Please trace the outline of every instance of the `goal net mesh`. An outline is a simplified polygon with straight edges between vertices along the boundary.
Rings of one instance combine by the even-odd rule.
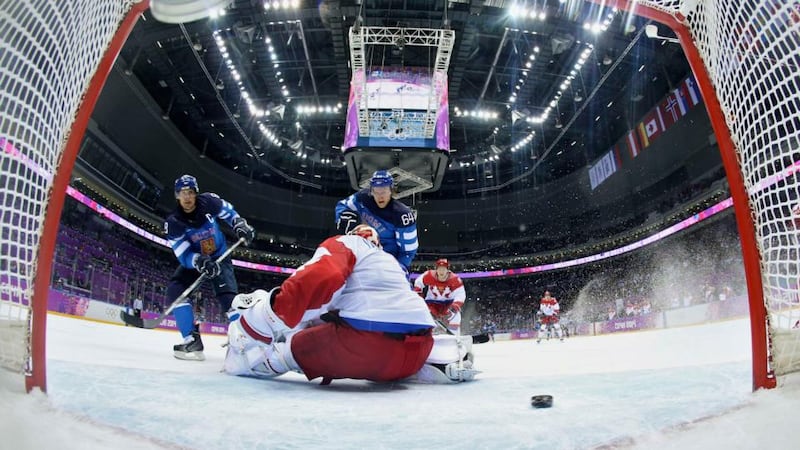
[[[759,254],[765,307],[768,314],[768,338],[772,369],[777,376],[800,370],[800,297],[798,293],[800,274],[798,267],[800,235],[800,187],[798,171],[800,167],[800,3],[781,0],[725,0],[709,1],[687,0],[642,0],[639,4],[667,12],[685,23],[693,39],[712,82],[734,145],[750,204]]]
[[[57,170],[78,109],[102,57],[126,13],[131,9],[132,0],[14,0],[0,2],[0,127],[0,261],[0,366],[19,372],[32,371],[30,354],[31,318],[34,277],[38,268],[37,254],[54,177]],[[47,304],[34,307],[46,308]]]

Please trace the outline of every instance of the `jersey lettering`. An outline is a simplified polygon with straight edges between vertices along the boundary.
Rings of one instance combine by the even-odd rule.
[[[403,224],[403,226],[407,226],[413,223],[414,223],[414,216],[413,212],[409,212],[409,213],[404,214],[401,216],[401,220]]]

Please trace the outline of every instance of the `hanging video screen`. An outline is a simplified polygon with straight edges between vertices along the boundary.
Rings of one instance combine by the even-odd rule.
[[[342,147],[343,151],[356,147],[362,148],[393,147],[435,149],[446,151],[450,150],[448,95],[446,74],[432,74],[429,68],[404,67],[366,70],[356,70],[353,75],[349,99],[344,143]],[[359,134],[359,103],[363,94],[365,101],[360,103],[368,111],[369,133],[365,137]],[[425,138],[425,127],[429,103],[437,113],[433,138]],[[439,91],[438,102],[435,96]]]

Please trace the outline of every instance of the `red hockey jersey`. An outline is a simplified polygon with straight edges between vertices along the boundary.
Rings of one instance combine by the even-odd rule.
[[[452,272],[448,272],[447,278],[443,281],[439,281],[434,270],[428,270],[415,280],[414,286],[416,291],[420,293],[424,292],[425,287],[427,287],[427,292],[424,297],[432,314],[439,316],[447,314],[452,307],[459,311],[464,304],[466,297],[464,286],[460,277]]]

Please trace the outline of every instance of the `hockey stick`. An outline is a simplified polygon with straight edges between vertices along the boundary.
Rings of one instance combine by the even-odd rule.
[[[456,361],[457,369],[454,374],[449,370],[450,364],[446,364],[443,368],[433,363],[432,365],[442,371],[449,380],[455,382],[472,380],[478,374],[482,372],[472,368],[472,358],[469,358],[470,365],[466,367],[465,362],[469,354],[465,342],[463,338],[469,337],[472,344],[476,343],[476,336],[470,335],[460,335],[460,328],[454,332],[447,327],[447,323],[440,317],[435,317],[434,319],[438,327],[442,328],[450,335],[455,337],[457,346],[458,360]],[[481,341],[477,341],[478,343],[487,342],[485,340]]]
[[[204,272],[199,277],[178,296],[166,310],[154,319],[144,319],[135,316],[124,311],[120,311],[121,320],[126,324],[140,328],[151,329],[156,328],[178,305],[184,303],[185,299],[208,277]],[[214,261],[219,264],[226,258],[240,245],[245,242],[244,238],[239,238],[239,240],[231,246],[221,255]]]
[[[484,343],[489,342],[490,338],[488,333],[481,333],[479,334],[475,334],[470,336],[473,344],[480,344]],[[438,327],[442,328],[447,334],[454,335],[458,337],[463,337],[459,334],[453,333],[448,327],[446,323],[440,318],[434,318],[434,319]]]

